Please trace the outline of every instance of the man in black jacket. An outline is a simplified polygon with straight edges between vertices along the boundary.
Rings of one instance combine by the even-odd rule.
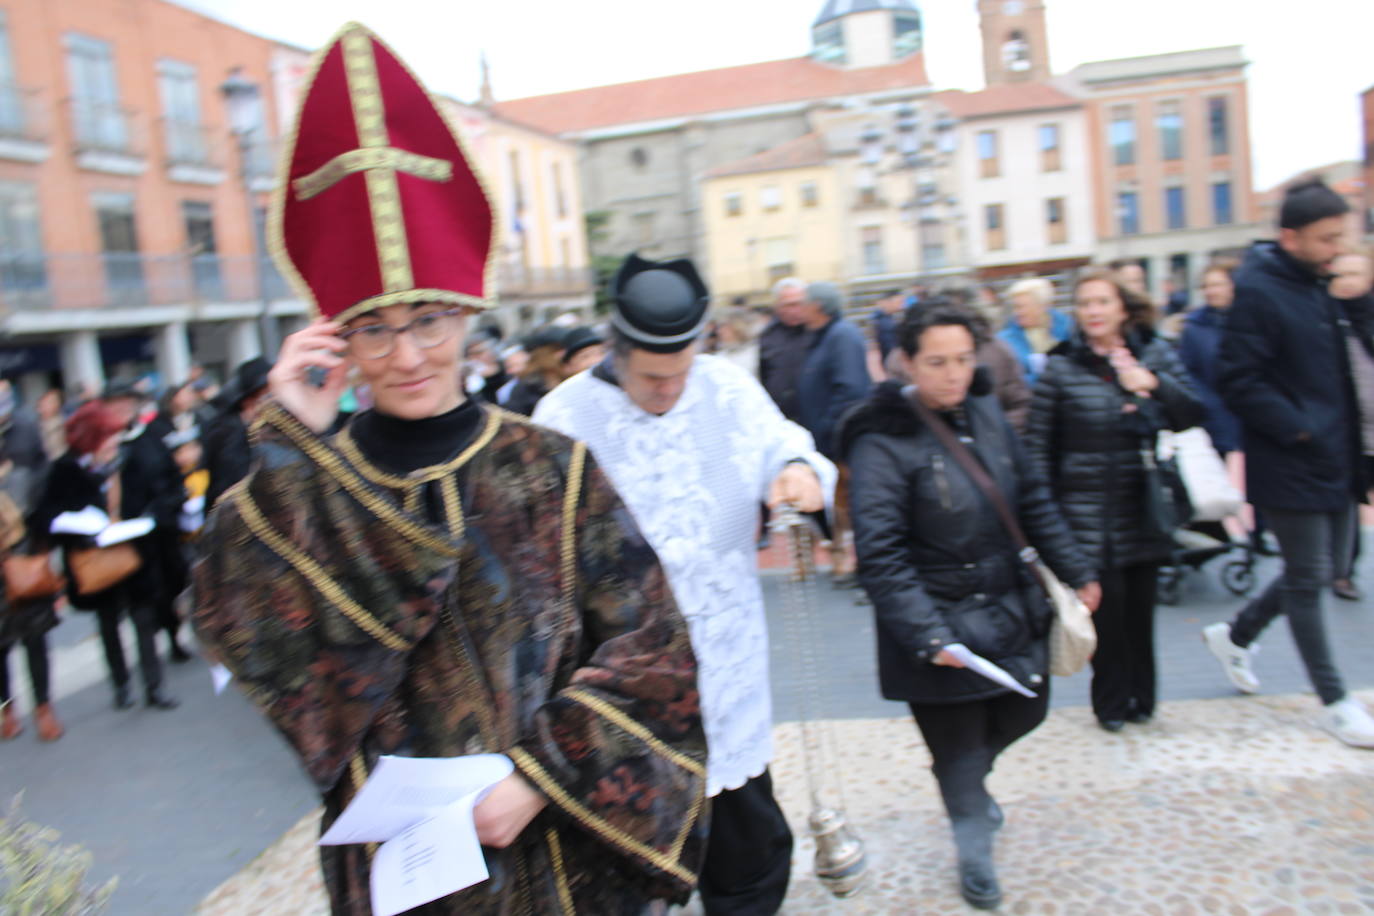
[[[802,311],[806,296],[806,283],[795,277],[781,280],[773,287],[774,303],[774,319],[759,336],[759,376],[762,384],[787,419],[799,423],[800,411],[798,389],[799,378],[808,353],[811,334],[802,321]]]
[[[1277,616],[1285,614],[1310,678],[1324,707],[1319,724],[1347,744],[1374,748],[1374,718],[1345,688],[1330,653],[1322,616],[1322,594],[1332,579],[1332,557],[1350,551],[1352,505],[1364,495],[1358,412],[1344,330],[1345,316],[1326,288],[1332,262],[1341,252],[1348,204],[1318,179],[1289,187],[1281,207],[1279,241],[1255,243],[1236,277],[1236,293],[1219,351],[1218,387],[1226,405],[1242,423],[1249,499],[1264,512],[1281,546],[1284,573],[1230,622],[1205,627],[1203,637],[1237,688],[1250,694],[1259,688],[1249,663],[1249,646]]]

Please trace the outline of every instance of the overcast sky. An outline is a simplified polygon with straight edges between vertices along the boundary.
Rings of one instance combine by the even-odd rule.
[[[496,97],[505,99],[807,54],[810,26],[824,0],[535,0],[494,2],[414,0],[180,0],[184,4],[258,34],[310,48],[318,47],[347,19],[361,20],[395,47],[432,89],[470,101],[478,95],[480,54],[488,55]],[[1265,189],[1307,168],[1362,156],[1358,94],[1374,84],[1374,3],[1369,0],[1308,0],[1285,4],[1232,0],[1047,0],[1052,64],[1057,73],[1088,61],[1240,43],[1250,61],[1251,127],[1256,183]],[[923,0],[928,75],[937,88],[981,89],[981,56],[975,0]]]

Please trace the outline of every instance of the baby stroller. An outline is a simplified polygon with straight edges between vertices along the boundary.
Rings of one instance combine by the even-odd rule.
[[[1169,562],[1160,568],[1158,599],[1163,605],[1179,604],[1185,574],[1189,568],[1199,570],[1214,559],[1227,558],[1219,570],[1221,584],[1234,595],[1242,598],[1254,588],[1256,552],[1250,542],[1233,542],[1222,521],[1236,514],[1243,504],[1243,498],[1231,482],[1205,431],[1196,427],[1181,433],[1160,435],[1158,456],[1161,464],[1168,462],[1177,469],[1178,483],[1185,492],[1178,495],[1192,510],[1190,523],[1176,530],[1173,536],[1174,545]]]
[[[1256,552],[1250,543],[1233,541],[1219,522],[1202,521],[1179,529],[1174,534],[1174,546],[1168,563],[1160,568],[1158,580],[1158,599],[1160,603],[1173,606],[1180,602],[1183,582],[1189,569],[1198,570],[1214,559],[1227,558],[1218,571],[1220,582],[1227,590],[1238,597],[1244,597],[1252,591],[1256,582],[1255,570]]]

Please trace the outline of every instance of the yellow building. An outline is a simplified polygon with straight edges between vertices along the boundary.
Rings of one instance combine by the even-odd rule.
[[[765,299],[771,285],[781,278],[796,275],[810,282],[843,280],[842,204],[835,172],[827,162],[824,141],[814,132],[745,159],[710,170],[703,180],[701,194],[709,283],[716,299],[723,302],[742,295],[755,302]]]

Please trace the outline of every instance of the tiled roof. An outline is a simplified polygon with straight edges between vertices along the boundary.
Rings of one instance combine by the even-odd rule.
[[[935,96],[936,100],[945,105],[956,118],[965,119],[1004,114],[1079,107],[1081,102],[1051,85],[1044,83],[1016,83],[993,86],[977,92],[967,92],[956,90],[941,92]]]
[[[820,165],[826,162],[826,150],[821,135],[813,132],[786,142],[752,156],[716,167],[707,172],[706,177],[710,178],[766,172]]]
[[[921,53],[893,64],[877,67],[846,69],[825,64],[803,57],[703,71],[500,102],[493,107],[500,115],[553,132],[561,133],[796,102],[925,86],[929,83]]]

